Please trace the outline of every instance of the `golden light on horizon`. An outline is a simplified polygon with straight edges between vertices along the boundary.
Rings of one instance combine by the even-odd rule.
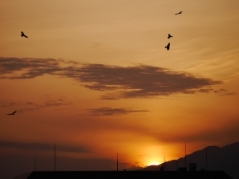
[[[164,153],[162,149],[162,147],[155,145],[151,145],[153,144],[149,145],[145,148],[144,149],[144,154],[146,155],[142,155],[142,159],[141,161],[143,166],[157,165],[161,165],[159,164],[163,163],[164,159]]]
[[[163,163],[161,162],[160,162],[152,160],[153,161],[151,161],[145,166],[155,165],[159,165]]]

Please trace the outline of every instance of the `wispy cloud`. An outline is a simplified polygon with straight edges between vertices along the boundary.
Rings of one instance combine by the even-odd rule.
[[[47,59],[17,58],[0,58],[0,68],[1,70],[0,75],[1,73],[1,78],[20,79],[28,78],[32,78],[46,74],[53,74],[62,70],[62,68],[58,65],[60,64],[60,60],[51,59]]]
[[[61,100],[63,99],[59,99],[57,100],[48,100],[46,101],[42,104],[38,104],[30,102],[26,103],[27,104],[33,106],[31,107],[27,107],[26,109],[22,109],[18,111],[20,112],[29,111],[36,110],[49,107],[57,107],[61,106],[70,105],[71,103],[63,101]]]
[[[61,76],[71,78],[81,82],[81,85],[92,90],[108,92],[102,95],[103,99],[135,98],[142,98],[158,96],[166,96],[180,93],[189,94],[214,92],[215,93],[223,92],[225,94],[225,89],[216,90],[212,89],[212,85],[222,84],[222,81],[215,80],[208,78],[199,77],[188,73],[173,71],[165,68],[143,65],[134,66],[128,67],[112,66],[101,64],[88,64],[80,65],[76,62],[53,59],[40,59],[18,58],[0,58],[0,78],[17,79],[28,79],[47,74]]]
[[[19,114],[20,113],[26,111],[38,110],[39,109],[50,107],[56,107],[68,105],[70,105],[73,103],[68,102],[61,98],[57,99],[53,99],[49,97],[45,101],[41,103],[37,103],[30,101],[16,101],[14,102],[0,101],[0,107],[13,107],[17,105],[19,106],[20,105],[21,107],[22,108],[17,110]]]
[[[98,115],[96,116],[101,115],[109,116],[118,115],[123,115],[131,113],[145,112],[149,112],[146,110],[134,110],[123,108],[116,108],[106,107],[102,107],[104,108],[89,109],[89,111],[90,111],[92,115]]]
[[[5,107],[9,107],[13,106],[17,104],[16,102],[2,102],[0,105],[0,106],[4,108]]]

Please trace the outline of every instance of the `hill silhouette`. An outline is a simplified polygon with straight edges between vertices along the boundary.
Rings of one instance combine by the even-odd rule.
[[[192,163],[196,163],[197,167],[197,171],[203,170],[212,171],[216,171],[221,170],[225,172],[229,175],[234,178],[239,178],[239,142],[237,142],[232,144],[221,147],[215,146],[209,146],[204,148],[204,149],[196,151],[190,154],[186,155],[187,170],[189,170],[189,164]],[[185,167],[185,157],[183,157],[176,160],[174,160],[168,161],[160,165],[157,165],[149,166],[143,169],[144,170],[159,170],[163,167],[165,171],[174,171],[179,169],[177,168]]]

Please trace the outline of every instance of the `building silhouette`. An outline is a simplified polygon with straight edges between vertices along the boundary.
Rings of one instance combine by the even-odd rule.
[[[232,178],[222,171],[162,171],[164,172],[156,171],[35,171],[25,176],[25,178],[21,177],[21,179],[75,179],[81,178],[88,179],[94,179],[98,178],[103,179],[123,179],[128,178],[149,179],[182,179],[219,179],[217,178],[224,179],[232,179]],[[20,177],[16,177],[13,179],[17,179]]]

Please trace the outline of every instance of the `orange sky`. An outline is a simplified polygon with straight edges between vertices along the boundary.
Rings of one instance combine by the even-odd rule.
[[[0,48],[0,150],[6,161],[14,161],[23,156],[31,159],[35,151],[40,158],[51,156],[54,144],[58,147],[59,169],[76,170],[74,162],[83,161],[79,166],[79,170],[115,169],[116,152],[120,155],[121,169],[133,166],[145,166],[150,164],[163,162],[165,154],[166,160],[176,159],[184,155],[184,142],[187,142],[187,152],[191,153],[208,145],[223,145],[238,141],[239,125],[238,121],[239,57],[239,37],[238,33],[239,25],[238,0],[196,1],[188,0],[176,1],[138,0],[123,0],[117,1],[97,0],[41,1],[24,0],[20,1],[12,1],[2,0],[0,6],[1,37]],[[38,165],[38,170],[52,170],[51,165],[44,165],[43,158]],[[17,172],[20,174],[33,168],[25,167]],[[60,163],[62,159],[69,159],[67,166]],[[29,39],[20,37],[21,31],[25,32]],[[171,47],[168,52],[164,47],[170,41]],[[17,110],[16,116],[5,115]],[[174,16],[178,11],[184,11],[181,15]],[[174,36],[167,40],[168,32]]]

